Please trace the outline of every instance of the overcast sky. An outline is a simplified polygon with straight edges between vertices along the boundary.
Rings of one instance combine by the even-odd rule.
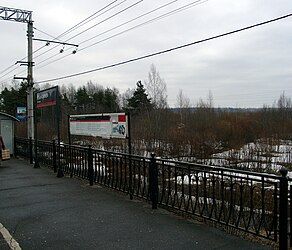
[[[122,93],[129,88],[134,89],[137,81],[146,81],[151,64],[155,65],[160,75],[165,81],[167,85],[168,104],[172,107],[176,107],[177,97],[180,89],[194,106],[200,98],[206,99],[210,91],[212,93],[215,107],[261,107],[265,104],[271,105],[284,91],[287,97],[292,97],[292,16],[282,20],[210,41],[142,60],[76,77],[50,82],[51,85],[73,84],[78,87],[90,81],[108,87],[116,87]],[[193,2],[189,0],[143,0],[118,0],[91,21],[65,36],[59,38],[63,42],[78,44],[77,54],[72,54],[74,47],[65,45],[63,53],[59,53],[62,46],[51,45],[46,47],[44,42],[34,41],[34,74],[34,80],[38,82],[98,68],[164,50],[210,37],[272,19],[292,13],[292,0],[215,0],[201,1],[193,7],[128,31],[104,41],[101,41]],[[34,31],[34,38],[51,40],[81,21],[113,2],[113,0],[49,0],[36,1],[30,0],[2,0],[0,6],[33,11]],[[1,41],[0,80],[1,85],[10,83],[14,75],[25,76],[26,71],[25,67],[16,66],[4,72],[2,71],[27,55],[27,24],[0,20]],[[115,29],[115,27],[169,3],[170,4],[150,14]],[[86,47],[95,43],[94,47]],[[8,73],[12,69],[16,70]]]

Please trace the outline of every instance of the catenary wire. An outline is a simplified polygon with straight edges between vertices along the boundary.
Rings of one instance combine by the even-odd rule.
[[[203,3],[207,2],[209,0],[203,0],[205,1],[199,0],[195,1],[168,12],[151,19],[118,33],[87,46],[83,48],[78,50],[80,52],[93,46],[123,34],[132,30],[143,26],[150,23],[157,21],[161,19],[177,13]],[[176,1],[173,1],[169,3],[158,8],[148,12],[148,13],[144,14],[122,24],[103,32],[95,36],[95,38],[102,35],[107,33],[132,21],[132,20],[136,20],[141,17],[146,15],[152,13],[157,10],[167,6]],[[47,66],[55,62],[63,59],[71,55],[73,53],[68,53],[70,54],[65,55],[62,57],[49,62],[46,64],[37,68],[36,70]],[[43,60],[41,63],[42,63],[48,60]],[[56,54],[56,55],[52,57],[55,57],[59,54]],[[86,42],[84,41],[79,44]],[[88,41],[92,39],[87,39]],[[51,56],[50,59],[52,58]]]
[[[14,71],[18,68],[19,65],[17,65],[17,62],[13,64],[2,71],[0,73],[0,78],[1,79],[10,73]],[[33,54],[37,52],[45,47],[47,47],[45,46],[47,45],[43,46],[34,51]],[[28,56],[24,57],[18,61],[23,61],[27,59],[27,57]],[[15,67],[14,69],[10,71],[5,74],[4,74],[4,73],[12,68]],[[2,74],[3,74],[5,75],[1,75]]]
[[[175,0],[168,3],[157,8],[139,16],[121,24],[110,29],[97,35],[92,38],[85,40],[79,44],[84,43],[97,37],[107,33],[115,29],[123,26],[126,24],[150,14],[167,6],[168,6],[173,3],[178,1],[179,0]],[[67,54],[62,57],[52,61],[42,66],[37,68],[36,70],[44,67],[50,64],[63,59],[71,55],[71,53]],[[50,59],[59,55],[59,53],[53,56],[42,61],[38,63],[38,65]],[[111,38],[109,38],[105,40],[109,40]],[[83,48],[82,50],[84,50]]]
[[[110,19],[135,6],[145,0],[140,0],[133,4],[116,13],[109,17],[92,26],[85,30],[70,38],[65,41],[66,42],[72,39],[89,30],[104,22],[109,20]],[[38,63],[38,65],[47,61],[59,55],[59,53],[58,53],[49,57]],[[54,62],[62,59],[70,55],[71,53],[62,57],[50,62],[49,64],[53,63]],[[40,66],[42,67],[38,67],[37,69],[44,67],[45,66]],[[127,0],[125,0],[120,3],[120,4],[126,1]],[[114,7],[118,6],[119,5],[115,5]],[[58,45],[54,47],[55,49]]]
[[[127,1],[128,0],[124,0],[120,3],[116,5],[108,10],[97,16],[96,15],[107,8],[119,0],[115,0],[113,1],[102,8],[83,20],[78,23],[61,34],[59,36],[55,37],[52,36],[47,33],[40,30],[35,27],[33,28],[35,29],[42,33],[43,33],[53,38],[55,39],[53,40],[58,40],[62,37],[82,26],[86,24],[96,18],[110,10],[114,8]],[[60,45],[57,45],[53,47],[34,58],[35,59],[59,46]],[[4,69],[0,74],[2,74],[8,70],[15,66],[15,64],[14,64]],[[33,54],[34,54],[47,46],[45,45],[33,52]],[[0,79],[1,79],[7,75],[8,73],[0,77]],[[23,58],[20,61],[27,59],[27,56]],[[10,73],[17,69],[13,69],[15,70],[9,71],[9,73]]]
[[[133,7],[144,1],[145,0],[140,0],[131,5],[116,13],[101,21],[82,31],[66,40],[67,41],[71,40],[84,33],[101,24],[124,12]]]
[[[107,8],[119,0],[115,0],[110,3],[94,13],[88,17],[84,19],[75,25],[59,35],[60,36],[55,37],[48,34],[34,27],[37,30],[49,36],[55,40],[59,40],[64,36],[72,32],[82,26],[86,24],[96,18],[107,12],[112,9],[127,1],[128,0],[124,0],[120,3],[111,8],[97,16],[96,15]],[[57,45],[52,48],[51,48],[46,52],[42,54],[44,54],[50,51],[59,46],[60,45]],[[38,55],[36,58],[42,55]]]
[[[14,64],[10,66],[0,72],[0,75],[11,69],[13,67],[15,67],[15,64]],[[1,77],[0,76],[0,78],[1,78]]]
[[[193,2],[176,9],[168,12],[157,17],[151,19],[140,24],[134,26],[130,28],[113,35],[109,37],[96,42],[83,48],[79,50],[79,52],[89,48],[100,43],[108,40],[125,33],[132,30],[143,26],[148,24],[159,20],[169,16],[185,10],[203,3],[207,2],[208,0],[203,1],[199,0]]]
[[[5,74],[0,77],[0,79],[1,79],[6,76],[10,74],[12,72],[16,70],[18,70],[16,69],[20,67],[20,65],[17,65],[17,68],[13,69],[9,71]]]
[[[120,5],[121,4],[127,1],[128,0],[123,0],[123,1],[119,3],[104,11],[97,16],[93,17],[95,18],[99,17],[104,14]],[[41,56],[46,54],[59,46],[60,45],[56,45],[46,51],[40,54],[33,59],[35,59]],[[63,37],[63,36],[68,34],[69,33],[73,32],[77,28],[73,29],[72,28],[67,31],[71,30],[69,31],[71,32],[65,32],[63,33],[59,36],[57,38]],[[80,22],[78,27],[78,28],[81,27],[82,25],[80,25],[81,22]],[[69,40],[72,38],[68,39],[64,42],[70,41]],[[97,12],[96,11],[95,15],[100,12],[101,11]],[[106,8],[102,8],[103,11]],[[77,25],[76,25],[72,27],[77,27]],[[84,25],[88,22],[86,22],[83,24]],[[83,20],[89,19],[87,18]],[[58,54],[60,53],[56,54],[56,57]],[[90,21],[93,20],[92,18]],[[115,0],[114,2],[116,2]],[[109,6],[108,4],[107,6]]]
[[[72,32],[82,26],[86,24],[96,18],[100,16],[101,15],[95,16],[99,13],[107,8],[119,0],[115,0],[113,1],[104,7],[94,13],[88,17],[81,21],[58,36],[56,39],[60,38]],[[123,0],[119,5],[124,2],[128,0]],[[118,6],[117,4],[115,7]],[[110,8],[109,10],[111,10]]]
[[[174,3],[178,1],[179,0],[176,0],[169,2],[150,11],[132,19],[114,27],[103,32],[90,38],[85,40],[81,42],[79,42],[79,46],[80,45],[96,38],[107,33],[123,26],[139,19],[153,13]]]
[[[46,83],[55,81],[74,77],[87,74],[94,72],[99,71],[106,69],[115,67],[133,62],[163,54],[195,45],[201,43],[209,41],[223,37],[233,34],[237,33],[257,27],[281,20],[292,16],[292,14],[288,14],[286,15],[272,19],[242,28],[231,31],[214,36],[200,40],[185,44],[179,46],[164,50],[138,57],[130,59],[116,63],[101,67],[90,70],[85,71],[68,75],[50,79],[39,81],[36,83]]]
[[[34,26],[33,27],[34,29],[47,36],[51,38],[53,38],[53,40],[59,40],[60,42],[60,39],[59,38],[49,34],[48,33],[43,31],[39,29]]]

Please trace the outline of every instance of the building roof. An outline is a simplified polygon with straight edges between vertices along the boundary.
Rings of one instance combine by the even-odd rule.
[[[16,121],[20,121],[20,120],[13,116],[9,114],[2,112],[0,112],[0,116],[4,116],[11,119],[12,120]]]

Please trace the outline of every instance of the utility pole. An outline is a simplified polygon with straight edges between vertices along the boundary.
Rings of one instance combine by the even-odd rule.
[[[34,139],[34,111],[33,104],[34,106],[33,99],[33,22],[29,20],[28,25],[27,35],[28,39],[28,48],[27,77],[28,86],[27,89],[27,108],[28,124],[27,122],[28,138]]]
[[[27,23],[28,25],[27,38],[28,36],[28,62],[23,62],[27,67],[27,78],[21,77],[15,77],[15,79],[23,79],[27,80],[28,85],[27,92],[27,101],[28,123],[28,138],[34,138],[34,125],[33,102],[33,63],[32,59],[33,51],[32,53],[33,29],[32,12],[30,11],[24,10],[5,7],[0,6],[0,20],[14,21],[16,22]]]

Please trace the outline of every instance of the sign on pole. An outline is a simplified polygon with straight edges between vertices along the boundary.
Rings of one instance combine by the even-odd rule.
[[[126,113],[109,113],[107,114],[100,114],[78,115],[69,115],[70,135],[74,135],[95,136],[105,138],[121,138],[125,139],[128,135],[128,121]]]
[[[58,170],[57,177],[62,177],[64,176],[62,167],[60,163],[60,120],[61,112],[60,101],[59,90],[58,86],[56,86],[44,90],[38,91],[36,93],[36,107],[39,108],[55,105],[56,109],[57,128],[58,138]],[[37,131],[37,123],[36,121],[35,131]],[[37,155],[37,145],[36,147],[36,151],[35,155]],[[37,142],[37,132],[36,134],[36,144]]]
[[[27,118],[27,111],[26,107],[17,107],[16,114],[16,118],[20,120],[26,120]]]
[[[40,91],[39,90],[36,94],[36,104],[37,108],[49,106],[58,104],[57,103],[58,93],[58,86],[57,86],[55,87],[54,87]]]

